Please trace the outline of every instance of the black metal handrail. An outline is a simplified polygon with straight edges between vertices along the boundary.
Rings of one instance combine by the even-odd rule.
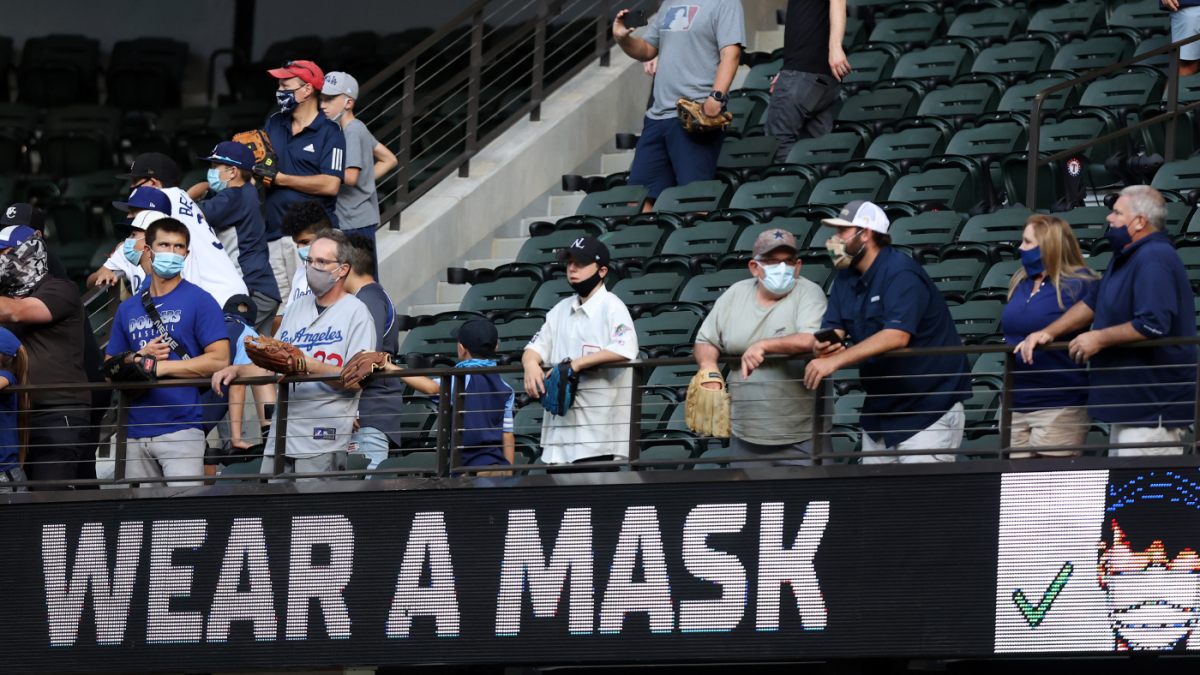
[[[1174,161],[1177,117],[1193,110],[1200,109],[1200,101],[1178,108],[1180,47],[1200,40],[1200,33],[1170,44],[1130,58],[1113,65],[1095,70],[1073,79],[1044,89],[1035,96],[1032,103],[1030,123],[1033,127],[1029,136],[1029,147],[1027,155],[1027,183],[1026,200],[1030,208],[1036,208],[1037,171],[1040,167],[1070,156],[1080,151],[1163,122],[1167,123],[1165,139],[1164,160],[1168,163]],[[1168,79],[1167,109],[1164,113],[1105,135],[1044,157],[1040,157],[1041,109],[1047,96],[1105,76],[1134,64],[1168,52],[1171,54],[1167,75]]]

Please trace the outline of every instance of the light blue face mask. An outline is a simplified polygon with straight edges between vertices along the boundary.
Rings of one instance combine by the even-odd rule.
[[[306,246],[298,249],[298,253],[299,257],[302,261],[307,261],[311,245],[310,246]]]
[[[786,294],[795,287],[796,280],[794,273],[795,268],[781,262],[774,265],[760,264],[765,273],[761,283],[768,292],[778,295]]]
[[[139,239],[132,238],[128,238],[124,240],[123,253],[126,259],[132,264],[136,266],[140,264],[140,261],[144,251],[135,250],[135,246]]]
[[[159,277],[166,279],[171,279],[180,274],[184,266],[185,257],[174,253],[164,252],[154,253],[152,268]]]
[[[207,172],[207,181],[209,184],[209,189],[216,193],[221,191],[227,187],[227,181],[220,180],[221,169],[211,168]]]

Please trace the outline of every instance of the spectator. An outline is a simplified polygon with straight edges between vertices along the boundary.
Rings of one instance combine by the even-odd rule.
[[[258,436],[244,433],[244,406],[246,399],[246,385],[230,385],[226,393],[228,404],[222,407],[224,396],[211,390],[205,391],[202,395],[204,426],[206,437],[213,428],[218,428],[223,450],[228,455],[237,455],[249,449],[262,438],[267,438],[276,398],[274,384],[252,385],[260,428]],[[272,372],[255,367],[246,352],[245,339],[260,335],[251,322],[259,315],[253,299],[248,296],[232,296],[222,309],[231,351],[231,366],[245,366],[243,373],[250,376],[271,376]]]
[[[282,232],[297,251],[297,259],[302,262],[306,260],[312,243],[318,233],[333,228],[328,216],[322,205],[315,200],[306,200],[294,203],[285,215],[281,225]],[[301,265],[290,282],[288,295],[280,312],[281,316],[276,318],[274,328],[278,330],[282,314],[290,304],[311,292],[307,279],[307,267]]]
[[[713,179],[725,135],[724,131],[706,134],[690,134],[681,126],[676,109],[677,99],[704,100],[703,113],[714,118],[725,110],[728,92],[739,64],[745,33],[742,5],[736,0],[695,0],[689,4],[664,5],[641,38],[632,37],[633,30],[624,26],[623,19],[628,10],[618,11],[612,30],[618,44],[627,55],[643,63],[658,58],[652,93],[653,104],[647,113],[627,184],[645,186],[649,190],[644,210],[649,211],[663,189],[696,181]]]
[[[23,466],[29,435],[29,394],[0,393],[0,493],[26,492],[29,488],[3,486],[4,483],[27,481]],[[28,385],[28,356],[23,346],[11,331],[0,327],[0,390],[12,385]]]
[[[229,344],[221,309],[211,295],[180,277],[190,246],[189,229],[173,218],[161,218],[151,223],[146,232],[146,255],[142,260],[151,283],[146,289],[122,302],[115,315],[107,353],[110,358],[130,350],[156,358],[157,377],[206,378],[229,365]],[[205,441],[199,390],[194,387],[149,388],[131,400],[129,411],[126,477],[133,478],[204,476]],[[200,485],[203,481],[167,481],[170,486]]]
[[[1105,235],[1115,253],[1100,281],[1092,285],[1088,295],[1045,329],[1030,334],[1017,348],[1026,364],[1034,362],[1033,348],[1092,325],[1090,329],[1071,340],[1067,354],[1079,365],[1091,361],[1088,403],[1092,418],[1111,424],[1110,442],[1114,444],[1180,442],[1194,416],[1197,351],[1195,344],[1144,348],[1120,346],[1146,339],[1195,336],[1193,293],[1184,266],[1164,229],[1167,212],[1162,195],[1149,186],[1131,186],[1123,189],[1108,218],[1109,227]],[[1110,453],[1119,456],[1182,454],[1182,446],[1113,449]]]
[[[785,230],[775,229],[762,232],[754,242],[749,268],[754,278],[740,281],[728,288],[717,300],[702,325],[696,339],[694,355],[701,370],[718,370],[718,357],[722,354],[742,354],[741,367],[731,369],[729,380],[732,434],[729,447],[730,454],[739,459],[730,465],[739,468],[778,465],[812,465],[813,394],[803,386],[804,364],[796,361],[763,363],[766,354],[798,354],[811,352],[826,309],[825,293],[814,283],[798,275],[800,268],[794,236]],[[715,382],[708,388],[721,389],[721,385]]]
[[[843,343],[817,342],[814,351],[816,357],[806,366],[805,385],[811,389],[840,368],[858,364],[866,397],[860,417],[863,451],[952,450],[961,445],[965,424],[963,401],[972,396],[966,355],[875,358],[896,348],[958,347],[962,345],[942,295],[921,266],[909,256],[892,249],[887,216],[876,204],[861,200],[848,203],[836,218],[822,220],[823,225],[837,228],[837,234],[827,242],[839,271],[835,278],[822,328],[833,328],[842,339],[851,338],[856,344],[848,349]],[[870,456],[861,460],[865,463],[911,463],[955,460],[951,453],[898,456]]]
[[[373,349],[375,344],[375,328],[369,311],[363,303],[345,290],[344,283],[354,260],[354,250],[340,231],[326,230],[316,235],[305,262],[308,283],[313,292],[298,299],[290,305],[275,338],[292,344],[306,355],[305,364],[308,372],[314,374],[338,374],[349,357],[361,351]],[[359,399],[359,389],[343,390],[340,381],[296,383],[290,393],[286,435],[286,471],[300,473],[336,471],[344,467]],[[218,392],[236,376],[245,375],[244,366],[230,366],[213,376],[213,389]],[[264,451],[268,456],[275,453],[275,437],[279,430],[278,407]]]
[[[73,282],[53,277],[48,273],[46,246],[40,234],[26,226],[7,226],[0,230],[0,323],[14,334],[27,351],[31,385],[88,383],[83,361],[87,318],[78,289]],[[31,394],[27,462],[27,474],[31,480],[70,480],[94,474],[95,446],[90,427],[91,392],[81,391],[41,391]],[[58,485],[34,489],[69,490],[70,486]]]
[[[135,214],[127,221],[130,229],[129,236],[109,256],[104,265],[87,278],[87,284],[90,288],[99,285],[113,285],[123,278],[128,281],[131,294],[139,292],[147,282],[147,272],[140,263],[145,251],[145,231],[149,224],[159,219],[169,217],[164,213],[157,210],[130,208]],[[131,195],[130,200],[133,201],[138,197]],[[187,279],[186,268],[182,276]]]
[[[515,456],[515,438],[513,432],[513,411],[515,396],[511,387],[497,374],[468,374],[464,378],[463,386],[465,411],[454,411],[462,425],[461,465],[497,467],[513,465]],[[458,368],[489,367],[496,366],[495,356],[499,338],[495,325],[485,319],[472,319],[453,329],[450,334],[457,342]],[[440,393],[440,384],[424,376],[398,378],[419,392],[436,398]],[[511,475],[511,471],[489,470],[475,472],[479,476],[496,476]],[[397,365],[388,364],[387,370],[401,370]],[[452,378],[451,396],[458,392]]]
[[[1098,276],[1087,267],[1072,229],[1063,219],[1036,213],[1027,220],[1020,249],[1023,266],[1010,278],[1008,299],[1001,321],[1007,343],[1018,345],[1030,334],[1043,329],[1084,298]],[[1087,372],[1064,352],[1056,351],[1039,355],[1037,365],[1017,359],[1014,383],[1011,445],[1015,447],[1072,446],[1084,444],[1091,422],[1086,410],[1088,379]],[[1010,454],[1012,458],[1079,456],[1080,452],[1031,449]],[[1078,335],[1078,330],[1063,337],[1070,340]]]
[[[400,425],[403,405],[403,383],[395,378],[381,378],[372,381],[362,389],[355,431],[351,440],[351,452],[359,452],[370,459],[368,469],[376,468],[380,462],[388,457],[390,446],[400,447],[402,440]],[[376,266],[374,240],[360,233],[347,233],[347,238],[354,250],[354,260],[344,288],[365,304],[371,315],[375,331],[373,349],[391,354],[399,352],[399,324],[395,321],[396,313],[390,297],[372,275]]]
[[[627,458],[631,406],[632,372],[626,368],[589,369],[601,364],[636,358],[638,351],[637,338],[631,317],[624,303],[605,288],[604,279],[609,272],[609,251],[603,243],[593,237],[580,237],[570,247],[558,251],[555,258],[567,261],[567,279],[575,295],[560,301],[548,313],[544,324],[525,349],[522,360],[525,372],[525,390],[530,397],[539,398],[545,392],[543,364],[556,365],[567,360],[580,378],[574,401],[564,416],[548,414],[544,417],[542,435],[543,461],[548,464],[599,462]]]
[[[291,241],[282,234],[282,219],[292,204],[315,198],[324,208],[334,229],[338,224],[335,208],[344,173],[346,143],[342,129],[324,115],[319,106],[319,93],[324,84],[324,74],[314,62],[301,60],[288,62],[284,67],[268,71],[270,75],[278,79],[276,98],[280,111],[269,118],[264,129],[278,158],[278,172],[267,186],[265,209],[271,264],[283,298],[290,293],[289,282],[297,267],[292,253]]]
[[[188,193],[193,199],[207,195],[200,208],[221,240],[226,252],[243,278],[258,312],[254,325],[260,333],[264,334],[270,331],[282,298],[272,270],[257,190],[251,179],[255,161],[253,152],[241,143],[227,141],[218,144],[208,156],[198,160],[211,162],[207,180],[189,189]]]
[[[1200,32],[1200,0],[1160,0],[1160,8],[1170,11],[1171,36],[1169,41],[1176,42],[1193,36]],[[1180,47],[1179,77],[1184,77],[1196,74],[1200,69],[1200,40]]]
[[[376,180],[398,165],[398,160],[390,150],[372,136],[364,123],[355,117],[354,109],[359,93],[357,80],[345,72],[326,73],[321,94],[321,108],[324,114],[341,127],[345,136],[345,165],[343,181],[338,193],[336,210],[339,226],[344,232],[362,234],[374,241],[376,229],[380,223],[380,214],[376,189]],[[377,275],[377,268],[372,270],[372,275]]]
[[[765,123],[765,133],[779,140],[774,163],[784,163],[790,150],[797,140],[822,136],[832,129],[834,104],[839,100],[841,79],[850,73],[851,68],[842,47],[847,15],[846,0],[789,0],[784,38],[783,68],[772,81],[770,102]]]

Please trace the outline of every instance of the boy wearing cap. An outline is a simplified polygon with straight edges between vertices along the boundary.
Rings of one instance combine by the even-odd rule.
[[[281,295],[271,267],[263,220],[256,188],[251,182],[255,160],[252,150],[238,142],[226,141],[218,144],[209,155],[198,159],[212,163],[207,176],[208,180],[190,188],[188,194],[193,198],[207,197],[199,206],[225,247],[226,252],[241,274],[257,308],[257,316],[254,325],[262,335],[270,330],[272,321],[281,302]]]
[[[732,366],[727,385],[731,396],[731,423],[730,454],[740,459],[730,466],[744,468],[778,465],[812,465],[813,393],[803,386],[804,362],[794,361],[764,363],[765,354],[798,354],[811,352],[826,309],[826,299],[820,286],[800,276],[800,264],[793,235],[785,230],[773,229],[761,233],[754,242],[749,268],[754,278],[733,283],[717,300],[704,321],[696,338],[694,356],[700,370],[717,370],[720,354],[742,354],[741,366]],[[719,381],[702,385],[711,389],[721,389]]]
[[[354,109],[358,95],[358,84],[355,78],[345,72],[332,72],[326,74],[321,92],[321,108],[325,115],[342,127],[345,138],[346,155],[343,181],[338,195],[336,212],[340,229],[348,233],[359,233],[375,240],[375,230],[381,221],[375,180],[399,164],[394,154],[372,136],[363,122],[355,118]]]
[[[609,271],[609,251],[603,243],[593,237],[581,237],[555,255],[557,259],[567,261],[567,279],[575,295],[563,299],[550,310],[542,327],[526,347],[522,359],[525,370],[525,391],[535,399],[545,392],[543,366],[570,360],[573,372],[580,374],[574,402],[563,416],[547,414],[543,419],[542,460],[548,464],[607,461],[627,458],[632,400],[632,372],[627,368],[607,368],[589,369],[601,364],[637,358],[638,343],[631,316],[623,302],[607,290],[603,282]]]
[[[962,345],[942,294],[915,260],[891,247],[888,216],[874,203],[860,200],[848,203],[836,218],[822,220],[822,224],[838,230],[826,244],[838,269],[822,328],[834,328],[841,337],[852,339],[856,345],[847,349],[842,343],[817,343],[805,373],[805,385],[815,390],[821,380],[841,368],[860,363],[861,380],[867,396],[860,415],[864,451],[905,450],[953,450],[961,444],[965,423],[963,404],[972,394],[966,355],[875,358],[897,348],[957,347]],[[864,456],[863,463],[955,461],[952,453],[900,456]]]
[[[139,292],[147,281],[147,273],[141,262],[145,249],[145,231],[150,223],[169,216],[159,211],[151,210],[140,210],[129,222],[130,232],[127,238],[111,253],[103,266],[87,278],[88,287],[103,285],[108,286],[113,285],[123,278],[128,281],[131,294]],[[184,277],[188,278],[185,270]]]

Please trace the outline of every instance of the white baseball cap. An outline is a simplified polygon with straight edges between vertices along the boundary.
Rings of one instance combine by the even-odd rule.
[[[863,228],[878,232],[882,234],[887,234],[890,222],[883,210],[877,205],[869,201],[857,200],[847,203],[835,218],[822,219],[822,225],[832,227],[846,227],[850,226]]]
[[[161,219],[169,217],[165,214],[157,211],[146,210],[138,213],[132,220],[130,226],[135,229],[144,231],[148,229],[149,225],[155,221]]]
[[[343,72],[331,72],[325,75],[324,82],[321,93],[329,96],[344,94],[350,98],[358,100],[359,86],[356,79],[347,73]]]

